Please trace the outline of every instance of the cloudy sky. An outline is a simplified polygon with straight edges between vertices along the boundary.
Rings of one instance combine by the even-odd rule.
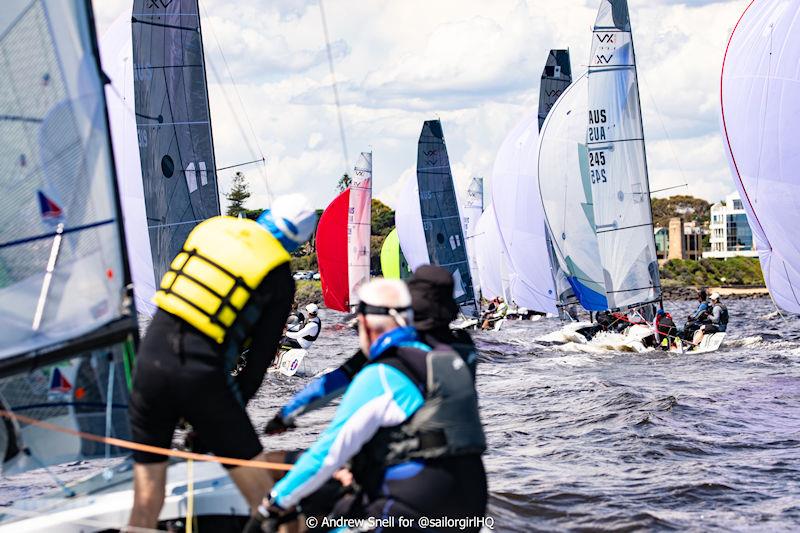
[[[302,190],[321,208],[334,197],[337,178],[353,166],[360,151],[373,150],[375,195],[392,206],[403,180],[415,173],[417,140],[424,119],[441,118],[454,175],[464,190],[471,176],[490,177],[495,153],[514,124],[537,106],[539,77],[549,48],[570,48],[574,74],[585,70],[598,0],[324,0],[343,111],[348,153],[346,164],[340,138],[319,7],[316,0],[200,0],[206,57],[209,64],[210,96],[217,165],[221,167],[253,159],[262,151],[269,161],[265,169],[245,168],[254,195],[248,206],[254,208],[266,205],[266,178],[274,194]],[[748,0],[629,0],[636,45],[652,190],[689,184],[660,195],[688,193],[717,201],[733,190],[718,130],[718,91],[720,66],[728,36]],[[132,4],[131,0],[94,0],[100,36]],[[221,190],[228,190],[233,171],[221,173]]]

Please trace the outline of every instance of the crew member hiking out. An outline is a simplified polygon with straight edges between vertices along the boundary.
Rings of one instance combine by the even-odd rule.
[[[698,305],[694,312],[690,314],[682,332],[682,338],[691,341],[694,334],[705,322],[709,307],[707,293],[705,289],[701,289],[698,293]]]
[[[299,329],[295,331],[288,329],[281,340],[282,347],[293,349],[300,348],[308,350],[311,347],[321,333],[322,326],[320,318],[318,316],[318,305],[311,303],[304,308],[308,314],[308,318],[303,326]]]
[[[242,459],[263,459],[262,447],[245,410],[245,403],[256,393],[275,354],[294,295],[289,253],[308,239],[314,228],[316,215],[301,195],[290,195],[275,200],[272,210],[265,211],[256,221],[223,216],[211,218],[197,225],[190,234],[162,280],[154,301],[158,307],[138,352],[129,408],[133,440],[139,443],[166,448],[170,447],[176,425],[181,418],[190,423],[207,450],[217,455]],[[165,456],[136,451],[134,457],[134,501],[130,522],[131,526],[154,529],[164,500],[167,463]],[[266,471],[255,468],[237,467],[229,470],[229,474],[254,510],[272,481]],[[250,345],[249,363],[234,381],[229,375],[245,345]]]
[[[726,332],[729,318],[729,313],[727,308],[721,301],[719,293],[714,292],[710,297],[711,304],[709,313],[705,323],[695,333],[693,341],[696,345],[700,343],[705,335],[720,332]]]
[[[484,516],[487,496],[486,480],[481,455],[485,449],[485,440],[478,413],[477,396],[471,374],[463,359],[452,350],[435,350],[421,341],[415,329],[409,325],[412,319],[411,296],[401,281],[379,279],[364,285],[359,292],[358,316],[360,344],[363,352],[368,354],[368,362],[350,383],[332,422],[310,449],[301,456],[291,471],[274,486],[269,498],[259,510],[261,523],[278,522],[304,498],[319,488],[346,462],[350,462],[357,494],[342,496],[331,515],[348,517],[463,518]],[[396,527],[382,531],[408,531],[409,527]],[[248,530],[260,527],[255,518]],[[477,527],[457,531],[479,531]],[[444,527],[438,531],[456,531]]]

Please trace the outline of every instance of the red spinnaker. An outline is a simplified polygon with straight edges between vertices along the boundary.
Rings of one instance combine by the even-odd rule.
[[[345,312],[349,312],[349,294],[347,237],[349,198],[349,188],[335,198],[324,211],[319,221],[316,238],[316,248],[324,302],[328,308]]]

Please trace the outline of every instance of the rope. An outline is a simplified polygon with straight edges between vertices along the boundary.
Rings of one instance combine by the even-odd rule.
[[[104,443],[121,448],[183,459],[210,462],[231,466],[257,468],[271,470],[289,471],[293,465],[282,463],[276,463],[264,461],[248,460],[202,454],[153,446],[111,437],[104,437],[75,430],[8,411],[0,409],[0,417],[6,418],[48,430],[66,434],[86,440],[100,443]]]
[[[335,74],[333,55],[331,46],[326,17],[323,4],[323,0],[318,0],[321,17],[322,26],[326,45],[326,49],[332,81],[332,87],[337,114],[345,166],[345,173],[349,172],[349,159],[342,110],[338,91],[338,87]]]
[[[626,322],[635,325],[639,325],[646,326],[649,328],[653,328],[654,332],[662,335],[666,337],[676,339],[680,339],[684,343],[694,346],[698,346],[700,344],[691,342],[692,341],[685,340],[678,336],[668,334],[668,332],[661,330],[657,329],[654,324],[651,324],[645,321],[639,322],[635,322],[620,314],[612,313],[612,316],[618,321]]]

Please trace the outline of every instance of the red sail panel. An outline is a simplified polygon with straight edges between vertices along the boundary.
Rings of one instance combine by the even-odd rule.
[[[349,312],[349,294],[347,236],[349,200],[349,189],[343,192],[332,201],[322,214],[318,225],[316,239],[316,248],[324,303],[328,308],[345,312]]]

